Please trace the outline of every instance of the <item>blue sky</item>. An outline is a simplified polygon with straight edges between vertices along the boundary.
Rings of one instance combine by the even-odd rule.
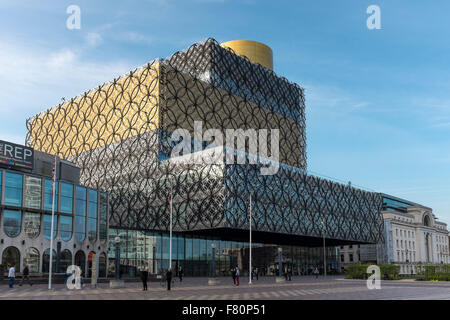
[[[238,39],[249,39],[264,42],[274,50],[274,70],[306,89],[308,169],[313,172],[400,197],[431,207],[440,219],[450,224],[450,23],[450,2],[445,0],[429,2],[414,0],[383,1],[379,0],[305,1],[219,0],[51,1],[1,0],[0,6],[0,139],[23,143],[25,138],[25,119],[59,103],[62,97],[70,98],[124,73],[157,57],[165,57],[194,43],[212,37],[221,42]],[[381,30],[369,30],[366,26],[366,8],[373,3],[381,8]],[[75,4],[81,8],[81,30],[66,29],[67,6]]]

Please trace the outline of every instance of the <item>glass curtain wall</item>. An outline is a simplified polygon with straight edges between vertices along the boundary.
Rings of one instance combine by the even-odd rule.
[[[210,276],[212,271],[212,249],[211,244],[215,243],[216,251],[215,262],[217,276],[229,276],[232,268],[239,266],[243,275],[248,275],[249,261],[249,246],[247,242],[225,241],[219,239],[174,233],[172,243],[172,269],[176,275],[181,265],[186,276]],[[121,239],[120,245],[121,251],[121,272],[124,277],[138,277],[140,268],[147,267],[152,274],[161,274],[169,267],[169,235],[166,233],[111,229],[109,234],[110,248],[115,248],[114,238],[119,235]],[[310,275],[316,266],[322,271],[323,261],[323,252],[321,247],[313,247],[281,246],[283,269],[292,270],[293,275]],[[278,260],[278,250],[280,246],[267,244],[253,243],[252,250],[252,266],[258,269],[259,274],[269,276],[277,275],[279,267]],[[335,256],[334,250],[331,246],[327,251],[327,263],[329,268],[333,268]],[[115,250],[111,249],[108,254],[110,268],[109,273],[113,276],[114,269]]]

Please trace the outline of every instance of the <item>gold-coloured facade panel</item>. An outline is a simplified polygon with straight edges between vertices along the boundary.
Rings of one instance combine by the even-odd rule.
[[[221,46],[227,48],[231,48],[236,54],[246,56],[252,63],[256,63],[262,65],[268,69],[273,70],[273,53],[271,48],[264,44],[256,41],[246,40],[233,40],[221,44]]]
[[[116,81],[104,85],[46,112],[38,115],[28,121],[30,146],[38,150],[57,155],[64,158],[132,137],[157,128],[158,124],[159,76],[159,63],[144,67],[132,74],[126,75]]]

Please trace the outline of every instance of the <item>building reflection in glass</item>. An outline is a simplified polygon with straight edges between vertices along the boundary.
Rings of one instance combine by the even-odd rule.
[[[225,241],[216,238],[192,236],[174,233],[172,244],[172,268],[177,271],[181,265],[185,276],[207,276],[210,272],[212,258],[211,244],[216,243],[216,276],[229,276],[231,268],[238,266],[243,272],[248,274],[249,260],[249,244],[245,242]],[[127,230],[111,229],[109,234],[110,248],[114,248],[114,238],[118,235],[121,239],[121,274],[126,277],[135,277],[143,267],[147,267],[150,274],[161,274],[169,267],[169,235],[164,233]],[[283,269],[292,270],[293,275],[310,275],[316,266],[321,270],[323,265],[323,248],[319,247],[282,246]],[[258,269],[259,274],[269,276],[278,274],[278,245],[253,243],[252,250],[252,266]],[[337,262],[336,251],[335,247],[328,247],[327,252],[327,266],[328,272],[337,271]],[[111,249],[108,256],[110,269],[108,274],[113,275],[114,253]]]

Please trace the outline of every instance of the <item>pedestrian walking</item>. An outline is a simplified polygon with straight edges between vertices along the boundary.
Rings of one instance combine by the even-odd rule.
[[[234,285],[236,285],[236,270],[237,269],[233,268],[231,269],[231,273]]]
[[[291,281],[292,281],[291,277],[292,279],[292,269],[289,268],[288,271],[288,280]]]
[[[239,281],[240,271],[237,265],[236,267],[236,272],[235,270],[236,278],[236,286],[239,286]]]
[[[11,266],[9,270],[8,276],[9,278],[9,287],[12,288],[13,288],[15,281],[15,270],[14,266]]]
[[[286,266],[284,269],[284,274],[286,282],[288,279],[288,271]]]
[[[181,266],[179,268],[178,274],[180,282],[181,284],[183,275],[183,270]]]
[[[315,274],[317,280],[319,273],[319,271],[317,267],[315,268],[313,273]]]
[[[172,274],[172,270],[173,269],[169,268],[166,274],[167,288],[167,290],[171,290]]]
[[[29,284],[30,284],[31,287],[32,285],[32,283],[29,277],[29,267],[30,266],[26,265],[22,273],[22,280],[19,286],[22,286],[24,282],[25,278],[27,279]]]
[[[143,291],[147,291],[148,272],[147,268],[143,268],[143,270],[141,272],[141,278],[143,285]]]

